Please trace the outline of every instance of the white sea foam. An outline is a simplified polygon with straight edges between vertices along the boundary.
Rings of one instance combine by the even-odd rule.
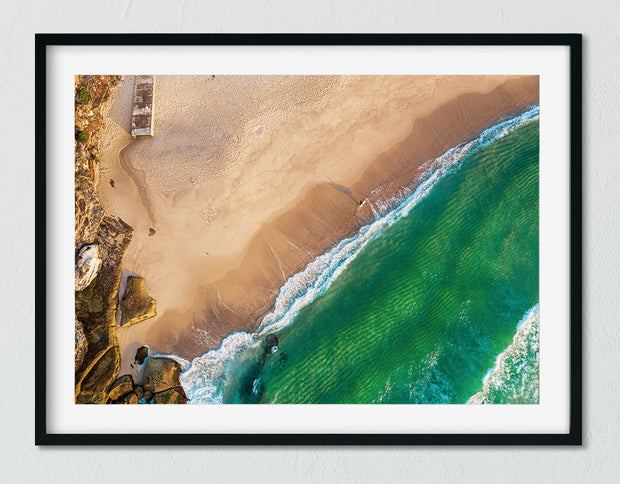
[[[538,403],[539,399],[539,305],[537,304],[528,310],[519,323],[512,342],[496,359],[494,367],[487,372],[482,382],[482,390],[470,397],[467,404],[532,403]]]
[[[428,162],[420,183],[414,191],[403,188],[401,197],[373,208],[376,219],[371,223],[361,228],[355,236],[343,240],[331,250],[317,257],[302,271],[290,277],[281,288],[275,302],[273,311],[264,317],[256,333],[237,332],[224,339],[220,347],[194,359],[183,371],[180,379],[191,404],[206,403],[223,403],[223,390],[232,378],[234,361],[249,349],[260,344],[267,334],[278,331],[291,323],[302,308],[324,293],[369,242],[377,238],[390,226],[407,215],[420,201],[426,197],[436,183],[444,176],[455,171],[466,156],[490,144],[539,117],[539,106],[534,106],[527,112],[498,124],[486,130],[473,140],[450,149],[437,158]]]

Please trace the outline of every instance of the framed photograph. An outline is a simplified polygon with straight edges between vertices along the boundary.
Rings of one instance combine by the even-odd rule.
[[[341,445],[535,445],[581,445],[581,36],[577,34],[308,34],[142,35],[40,34],[36,38],[36,444],[40,445],[302,444]]]

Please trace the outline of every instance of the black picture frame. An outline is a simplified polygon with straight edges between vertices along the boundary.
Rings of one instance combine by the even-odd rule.
[[[36,273],[35,298],[35,445],[43,445],[319,445],[582,445],[582,36],[578,34],[52,34],[36,34],[35,41],[35,262]],[[46,50],[49,46],[107,46],[130,45],[134,46],[209,45],[355,45],[486,46],[490,45],[567,46],[570,51],[570,372],[570,431],[565,434],[283,434],[61,434],[48,432],[46,399],[47,331],[46,308],[47,267],[46,240],[48,226],[46,214],[47,197],[46,134],[47,105],[46,92],[48,61]]]

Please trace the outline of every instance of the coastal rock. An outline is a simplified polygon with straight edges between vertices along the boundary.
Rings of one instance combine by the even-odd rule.
[[[132,392],[134,383],[132,376],[127,374],[120,377],[113,383],[109,391],[109,398],[112,400],[117,400]]]
[[[129,404],[137,404],[139,403],[139,399],[136,394],[132,392],[133,393],[130,393],[124,397],[123,402]]]
[[[75,190],[75,239],[77,243],[91,244],[94,240],[99,229],[104,213],[95,194],[95,188],[94,179],[89,167],[90,157],[82,148],[76,151]]]
[[[144,374],[144,390],[149,391],[155,394],[172,388],[180,385],[179,379],[180,371],[180,365],[175,361],[169,358],[151,357],[147,359]]]
[[[153,398],[153,404],[186,404],[188,400],[182,387],[178,386],[165,391],[155,394]]]
[[[85,402],[104,402],[108,400],[107,391],[116,379],[120,369],[120,351],[116,333],[116,321],[115,316],[118,304],[118,290],[120,285],[122,256],[131,238],[131,228],[120,219],[104,216],[96,239],[102,264],[98,275],[86,289],[75,293],[75,309],[77,318],[82,324],[87,343],[87,349],[81,366],[75,369],[75,393],[76,401]],[[78,397],[83,392],[84,396]]]
[[[269,334],[266,338],[266,346],[267,344],[266,353],[268,354],[272,354],[276,352],[277,352],[278,348],[279,341],[277,337],[273,334]]]
[[[156,315],[156,302],[146,291],[144,278],[134,276],[128,276],[124,293],[121,302],[121,308],[122,316],[120,324],[123,327],[128,327],[146,320]]]
[[[103,262],[99,256],[99,251],[98,246],[93,244],[94,245],[86,245],[80,249],[75,267],[75,291],[80,291],[88,287],[97,275]]]
[[[142,387],[138,386],[136,386],[133,390],[133,391],[139,399],[142,399],[144,396],[144,391]]]
[[[148,347],[146,346],[142,346],[137,350],[134,362],[136,364],[141,365],[145,362],[144,361],[148,356]]]
[[[118,290],[120,282],[122,257],[131,237],[132,228],[118,218],[106,215],[98,200],[95,189],[99,175],[98,145],[105,126],[100,110],[108,96],[110,89],[120,83],[121,76],[75,76],[75,131],[83,133],[81,140],[76,139],[74,152],[75,200],[75,248],[76,252],[75,269],[76,358],[75,377],[75,403],[106,403],[109,399],[108,391],[116,379],[120,369],[120,353],[115,327],[115,315],[118,304]]]
[[[82,364],[86,353],[88,348],[88,343],[84,331],[82,323],[76,317],[75,320],[75,368],[78,369]]]
[[[120,369],[120,351],[117,344],[109,348],[102,356],[95,360],[94,364],[90,365],[84,377],[79,384],[76,399],[77,403],[107,403],[109,396],[107,391],[116,378]],[[83,365],[83,367],[87,366],[88,354]],[[89,341],[89,354],[91,351],[91,345]]]
[[[81,392],[76,399],[76,403],[81,404],[105,404],[108,398],[106,394],[98,392]]]
[[[144,391],[144,398],[147,403],[150,403],[153,398],[153,393],[149,391]]]

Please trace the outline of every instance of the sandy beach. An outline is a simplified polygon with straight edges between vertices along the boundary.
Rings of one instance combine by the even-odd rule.
[[[124,274],[144,276],[148,293],[157,300],[157,316],[134,326],[117,329],[125,374],[138,346],[145,344],[162,353],[174,353],[190,359],[215,347],[232,331],[252,329],[270,308],[283,282],[347,235],[372,220],[373,210],[405,188],[414,185],[421,165],[508,116],[522,112],[538,100],[538,77],[494,76],[267,76],[156,76],[154,99],[154,136],[134,140],[129,136],[134,78],[126,75],[120,87],[116,89],[106,114],[106,129],[101,142],[101,169],[96,192],[105,210],[122,218],[135,230],[123,260]]]

